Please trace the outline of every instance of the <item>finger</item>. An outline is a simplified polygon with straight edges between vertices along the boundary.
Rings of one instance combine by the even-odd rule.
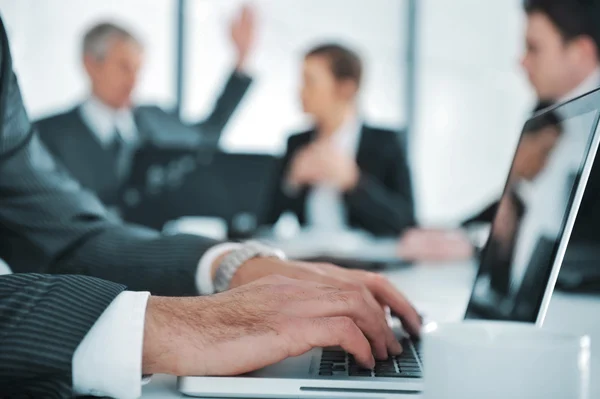
[[[323,276],[323,283],[334,286],[337,286],[343,290],[354,291],[358,292],[362,295],[368,306],[370,314],[374,317],[374,322],[380,326],[386,348],[385,352],[376,352],[377,357],[382,360],[386,359],[388,354],[397,355],[402,354],[402,347],[396,338],[392,330],[388,325],[385,313],[382,307],[365,285],[355,280],[342,278],[336,278],[329,276]]]
[[[361,330],[352,319],[345,317],[327,317],[323,318],[317,318],[303,319],[295,325],[300,329],[301,336],[313,348],[321,347],[340,346],[346,351],[354,356],[358,363],[362,366],[371,369],[375,366],[375,360],[372,354],[369,342]]]
[[[366,286],[360,280],[343,277],[345,270],[333,265],[325,264],[311,264],[297,261],[296,278],[301,280],[293,280],[289,279],[274,281],[282,283],[293,283],[295,288],[284,288],[289,292],[294,291],[301,295],[305,295],[313,301],[304,307],[301,311],[303,315],[316,317],[320,316],[349,315],[348,313],[338,313],[341,311],[347,311],[348,306],[344,302],[324,307],[318,302],[326,299],[331,302],[331,298],[322,298],[331,293],[339,293],[343,290],[354,292],[361,296],[356,299],[366,312],[359,323],[361,328],[371,332],[367,336],[372,342],[376,356],[381,359],[387,358],[388,353],[395,355],[402,353],[402,348],[388,324],[381,306]],[[319,298],[311,297],[315,290],[326,291],[318,293]],[[341,277],[333,277],[334,272]],[[333,311],[337,313],[324,313]]]
[[[373,273],[364,273],[364,277],[365,283],[370,290],[379,301],[389,306],[393,313],[399,317],[408,333],[414,336],[419,336],[421,327],[421,320],[418,313],[408,300],[384,277]]]
[[[360,292],[352,291],[333,291],[329,290],[317,297],[311,297],[312,294],[308,294],[308,299],[299,302],[293,306],[290,310],[293,316],[300,317],[322,318],[323,317],[350,317],[360,329],[370,342],[375,356],[379,359],[386,359],[388,355],[386,336],[387,325],[370,308]]]
[[[388,322],[388,318],[383,308],[380,304],[374,297],[370,291],[365,287],[363,294],[367,299],[368,302],[373,310],[378,316],[382,321],[384,328],[384,332],[386,335],[386,341],[387,349],[388,353],[394,356],[398,356],[403,352],[403,348],[395,335]]]

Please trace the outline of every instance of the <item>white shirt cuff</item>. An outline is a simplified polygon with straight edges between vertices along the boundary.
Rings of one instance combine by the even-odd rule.
[[[105,396],[125,399],[141,397],[143,336],[147,301],[150,295],[148,292],[131,292],[125,291],[118,295],[104,312],[87,334],[76,350],[73,357],[73,388],[76,395]]]
[[[199,262],[196,274],[196,285],[198,292],[202,295],[210,295],[215,293],[214,283],[212,276],[212,266],[216,259],[228,252],[241,248],[242,244],[236,243],[225,243],[214,246],[203,255]]]

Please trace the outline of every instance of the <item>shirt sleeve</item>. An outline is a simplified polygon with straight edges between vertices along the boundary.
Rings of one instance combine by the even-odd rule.
[[[86,395],[116,397],[124,399],[137,398],[141,396],[142,376],[142,360],[143,338],[146,308],[147,302],[150,295],[148,292],[131,292],[125,291],[118,295],[100,317],[76,349],[73,358],[73,390],[76,395]]]

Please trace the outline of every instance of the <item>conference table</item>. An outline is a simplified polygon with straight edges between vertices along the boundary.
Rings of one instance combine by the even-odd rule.
[[[446,264],[424,264],[387,270],[382,272],[401,290],[411,299],[416,306],[428,319],[442,322],[461,321],[470,296],[471,286],[476,273],[475,262],[461,262]],[[551,302],[543,328],[554,331],[589,335],[592,340],[591,398],[600,398],[600,327],[600,296],[555,292]],[[177,392],[175,376],[156,375],[149,384],[143,388],[143,398],[150,399],[184,398],[185,396]]]

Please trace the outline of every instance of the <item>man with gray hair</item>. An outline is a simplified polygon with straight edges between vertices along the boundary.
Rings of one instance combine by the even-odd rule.
[[[132,97],[143,62],[144,50],[142,42],[127,30],[113,23],[101,23],[90,29],[83,38],[82,61],[90,83],[90,95],[85,101],[69,111],[40,120],[37,124],[42,141],[63,167],[85,187],[96,193],[103,202],[112,207],[121,203],[121,195],[130,177],[131,163],[135,149],[150,144],[157,148],[174,147],[188,148],[198,146],[216,148],[222,131],[242,100],[251,83],[251,78],[243,71],[254,39],[254,16],[250,7],[244,7],[231,26],[231,37],[236,53],[235,69],[229,78],[211,113],[206,120],[190,125],[183,123],[176,114],[167,112],[156,106],[137,106],[132,103]]]

